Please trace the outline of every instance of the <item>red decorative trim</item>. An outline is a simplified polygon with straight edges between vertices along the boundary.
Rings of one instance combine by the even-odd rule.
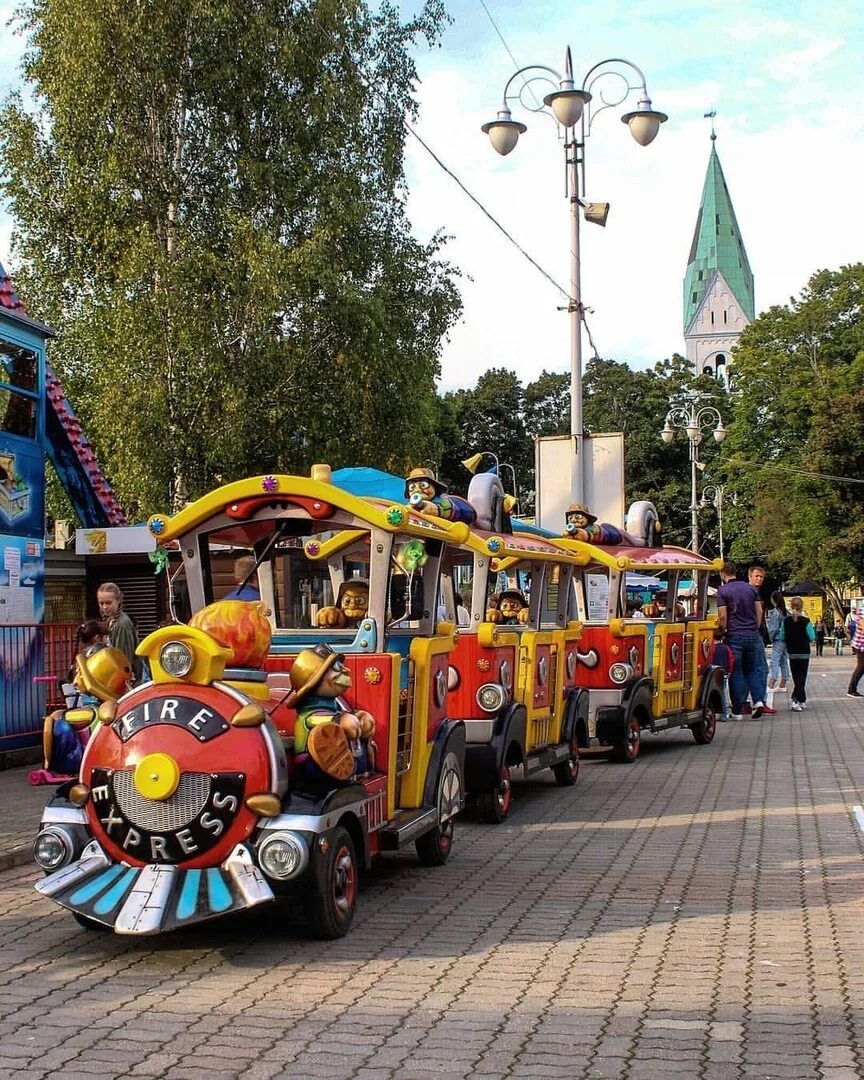
[[[279,492],[261,496],[254,496],[232,502],[225,507],[226,514],[234,520],[247,520],[263,507],[281,503],[289,503],[298,506],[307,512],[309,516],[316,519],[329,517],[333,512],[333,506],[320,500],[294,495],[284,495]]]

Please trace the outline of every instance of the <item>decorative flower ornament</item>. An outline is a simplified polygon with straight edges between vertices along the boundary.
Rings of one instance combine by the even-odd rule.
[[[386,519],[388,524],[396,526],[402,524],[405,519],[405,512],[400,506],[391,506],[386,513]]]
[[[275,477],[271,475],[263,477],[262,484],[262,488],[265,492],[270,493],[276,492],[278,488],[278,483]]]
[[[382,679],[382,674],[379,668],[371,666],[364,669],[364,680],[371,685],[376,685],[380,683]]]

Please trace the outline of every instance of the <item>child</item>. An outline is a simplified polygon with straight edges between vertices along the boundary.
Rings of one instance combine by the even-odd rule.
[[[718,627],[714,631],[714,642],[711,659],[712,665],[719,667],[724,671],[723,696],[723,713],[717,718],[723,722],[727,722],[732,713],[729,689],[729,678],[734,668],[734,655],[731,649],[724,641],[725,631]]]
[[[797,596],[791,598],[789,604],[790,613],[783,621],[780,632],[780,639],[786,643],[793,682],[791,705],[793,711],[799,712],[807,708],[806,699],[806,684],[810,655],[810,643],[815,640],[815,631],[807,616],[803,614],[803,599]]]

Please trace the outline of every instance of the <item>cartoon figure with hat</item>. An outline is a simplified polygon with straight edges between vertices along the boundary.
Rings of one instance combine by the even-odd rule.
[[[502,625],[514,625],[527,623],[529,615],[528,603],[524,594],[518,589],[506,589],[497,596],[497,605],[489,608],[486,615],[487,621]]]
[[[77,775],[83,755],[84,748],[97,721],[97,707],[100,702],[119,699],[128,688],[133,673],[127,657],[121,650],[99,643],[89,646],[75,657],[73,684],[80,693],[74,706],[49,714],[45,719],[43,729],[43,768],[32,771],[29,776],[30,785],[62,783]]]
[[[373,717],[364,710],[354,710],[340,695],[352,687],[351,676],[344,664],[344,655],[335,653],[328,645],[322,643],[299,653],[290,671],[290,680],[294,693],[291,703],[298,709],[294,733],[295,763],[308,779],[320,778],[324,775],[345,783],[374,769],[376,747],[373,739],[375,724]]]
[[[450,521],[462,521],[469,525],[474,523],[477,515],[475,509],[467,500],[448,494],[446,486],[437,480],[431,469],[425,468],[414,468],[405,479],[404,494],[412,509],[427,514],[440,517]]]
[[[336,605],[321,608],[318,612],[316,621],[319,627],[340,628],[356,628],[367,615],[369,599],[369,584],[365,579],[354,578],[342,582],[339,588]]]
[[[565,535],[569,538],[607,546],[626,544],[633,546],[645,546],[645,540],[633,536],[625,530],[606,522],[598,523],[596,515],[591,514],[585,503],[571,503],[565,513]]]

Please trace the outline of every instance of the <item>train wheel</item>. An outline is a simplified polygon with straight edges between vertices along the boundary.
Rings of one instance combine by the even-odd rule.
[[[110,928],[104,924],[77,912],[72,912],[74,920],[84,929],[90,932],[107,932]]]
[[[576,739],[572,739],[569,746],[569,755],[567,759],[553,767],[553,773],[558,785],[565,787],[574,785],[578,777],[580,764],[578,743]]]
[[[315,890],[307,900],[307,913],[314,936],[323,939],[334,939],[344,936],[350,928],[356,908],[358,884],[358,871],[354,845],[348,832],[341,826],[332,831],[330,847],[324,856],[325,862],[320,890]]]
[[[632,715],[628,721],[626,737],[613,746],[612,756],[614,760],[623,763],[633,763],[638,756],[641,744],[641,728],[637,717]]]
[[[494,790],[482,796],[480,800],[480,807],[483,820],[488,823],[495,824],[503,822],[509,814],[512,798],[511,776],[509,766],[502,764],[497,784]]]
[[[710,744],[715,736],[717,720],[717,700],[712,695],[704,706],[702,719],[690,725],[696,743],[702,745]]]
[[[424,866],[439,866],[444,864],[449,857],[452,847],[454,831],[454,817],[462,807],[462,774],[459,761],[452,752],[446,755],[439,779],[437,804],[438,808],[438,823],[435,828],[419,837],[414,843],[420,863]]]

